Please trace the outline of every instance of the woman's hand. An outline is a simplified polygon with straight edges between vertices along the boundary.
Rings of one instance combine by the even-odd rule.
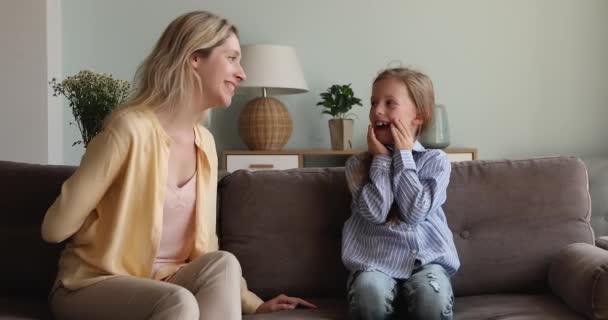
[[[414,140],[413,136],[406,126],[402,123],[399,118],[391,123],[390,128],[394,141],[395,145],[395,149],[400,150],[413,150]]]
[[[309,308],[317,308],[317,306],[302,299],[294,297],[290,297],[282,294],[274,298],[265,302],[258,307],[255,313],[266,313],[279,311],[286,310],[290,310],[295,309],[299,305]]]
[[[389,156],[390,154],[389,150],[376,138],[372,125],[369,125],[368,130],[367,140],[368,144],[368,150],[371,154],[376,155],[384,155]]]

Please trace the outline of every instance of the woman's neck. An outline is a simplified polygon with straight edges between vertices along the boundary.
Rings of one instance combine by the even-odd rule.
[[[158,108],[156,113],[165,131],[174,139],[180,136],[188,136],[192,133],[192,129],[197,123],[201,121],[203,113],[209,108],[205,106],[203,97],[197,93],[194,94],[189,102],[190,105],[186,107],[183,106],[177,107]]]
[[[188,109],[176,110],[161,108],[156,113],[163,128],[172,139],[176,141],[193,140],[193,128],[199,121],[201,119],[202,113],[188,112]]]

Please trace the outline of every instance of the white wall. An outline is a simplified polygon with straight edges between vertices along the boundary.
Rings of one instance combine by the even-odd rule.
[[[46,108],[47,94],[45,81],[46,75],[46,51],[45,47],[46,31],[46,8],[45,3],[38,0],[27,0],[23,1],[0,1],[0,40],[2,44],[0,64],[0,105],[1,109],[0,126],[0,159],[5,160],[43,163],[47,163],[47,137],[46,112],[42,112],[42,108]]]
[[[0,5],[0,41],[1,45],[0,54],[0,160],[5,160],[36,163],[61,163],[63,158],[61,128],[62,108],[50,109],[47,82],[47,69],[50,65],[54,68],[60,68],[56,61],[61,58],[59,53],[47,58],[47,36],[60,35],[60,29],[56,28],[47,33],[47,22],[59,23],[57,16],[60,12],[59,1],[50,0],[51,15],[47,17],[47,1],[33,0],[23,0],[15,1],[1,0]],[[61,43],[56,44],[60,49]]]
[[[438,102],[447,105],[453,146],[477,147],[481,158],[508,158],[563,154],[586,156],[608,154],[608,56],[608,0],[377,0],[318,0],[296,1],[274,0],[184,0],[180,1],[148,0],[65,0],[63,13],[64,31],[64,74],[73,74],[84,68],[91,68],[130,80],[137,66],[149,51],[164,28],[174,17],[187,11],[205,9],[225,16],[240,28],[242,43],[290,44],[297,50],[310,89],[310,93],[278,97],[287,104],[294,121],[294,132],[286,149],[329,148],[327,119],[315,105],[321,92],[333,83],[352,83],[356,94],[365,101],[369,100],[371,82],[375,74],[393,59],[420,68],[434,80]],[[247,98],[238,98],[229,109],[214,113],[212,126],[219,148],[245,148],[237,133],[238,114]],[[354,147],[365,148],[368,104],[356,108]],[[75,127],[66,126],[71,117],[65,116],[65,156],[68,163],[78,163],[82,150],[70,146],[78,137]]]
[[[62,41],[61,1],[62,0],[46,0],[47,6],[47,18],[46,22],[47,28],[46,46],[47,52],[47,74],[46,79],[50,79],[54,77],[59,79],[63,78],[62,53],[63,46]],[[52,89],[47,85],[47,127],[48,137],[47,142],[48,158],[48,162],[52,164],[63,164],[63,146],[64,142],[63,137],[63,119],[64,117],[62,99],[52,97]]]

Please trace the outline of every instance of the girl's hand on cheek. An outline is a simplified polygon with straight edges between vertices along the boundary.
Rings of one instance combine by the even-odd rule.
[[[369,152],[374,155],[383,155],[390,156],[390,152],[389,151],[376,137],[372,126],[370,124],[368,127],[368,133],[367,137],[368,147]]]
[[[399,118],[391,122],[390,128],[393,138],[395,142],[395,148],[398,150],[412,150],[413,148],[414,140],[413,136],[409,130],[402,122]]]

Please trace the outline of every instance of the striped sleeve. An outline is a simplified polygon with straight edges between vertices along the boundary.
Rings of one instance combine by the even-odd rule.
[[[353,198],[357,198],[361,191],[364,185],[369,182],[369,173],[371,162],[373,157],[370,153],[366,152],[349,157],[345,165],[345,174],[347,185],[351,194]]]
[[[371,163],[369,173],[369,182],[366,183],[358,196],[354,198],[355,203],[358,209],[358,214],[364,219],[375,224],[384,224],[394,199],[391,187],[391,156],[375,155]]]
[[[439,208],[447,200],[447,189],[449,181],[451,169],[451,165],[446,154],[440,151],[434,152],[428,152],[423,155],[427,158],[419,162],[421,166],[417,168],[416,163],[413,158],[412,152],[408,150],[402,150],[399,152],[395,152],[393,161],[395,169],[392,183],[392,187],[399,210],[399,219],[408,224],[416,224],[424,221],[430,213]]]

